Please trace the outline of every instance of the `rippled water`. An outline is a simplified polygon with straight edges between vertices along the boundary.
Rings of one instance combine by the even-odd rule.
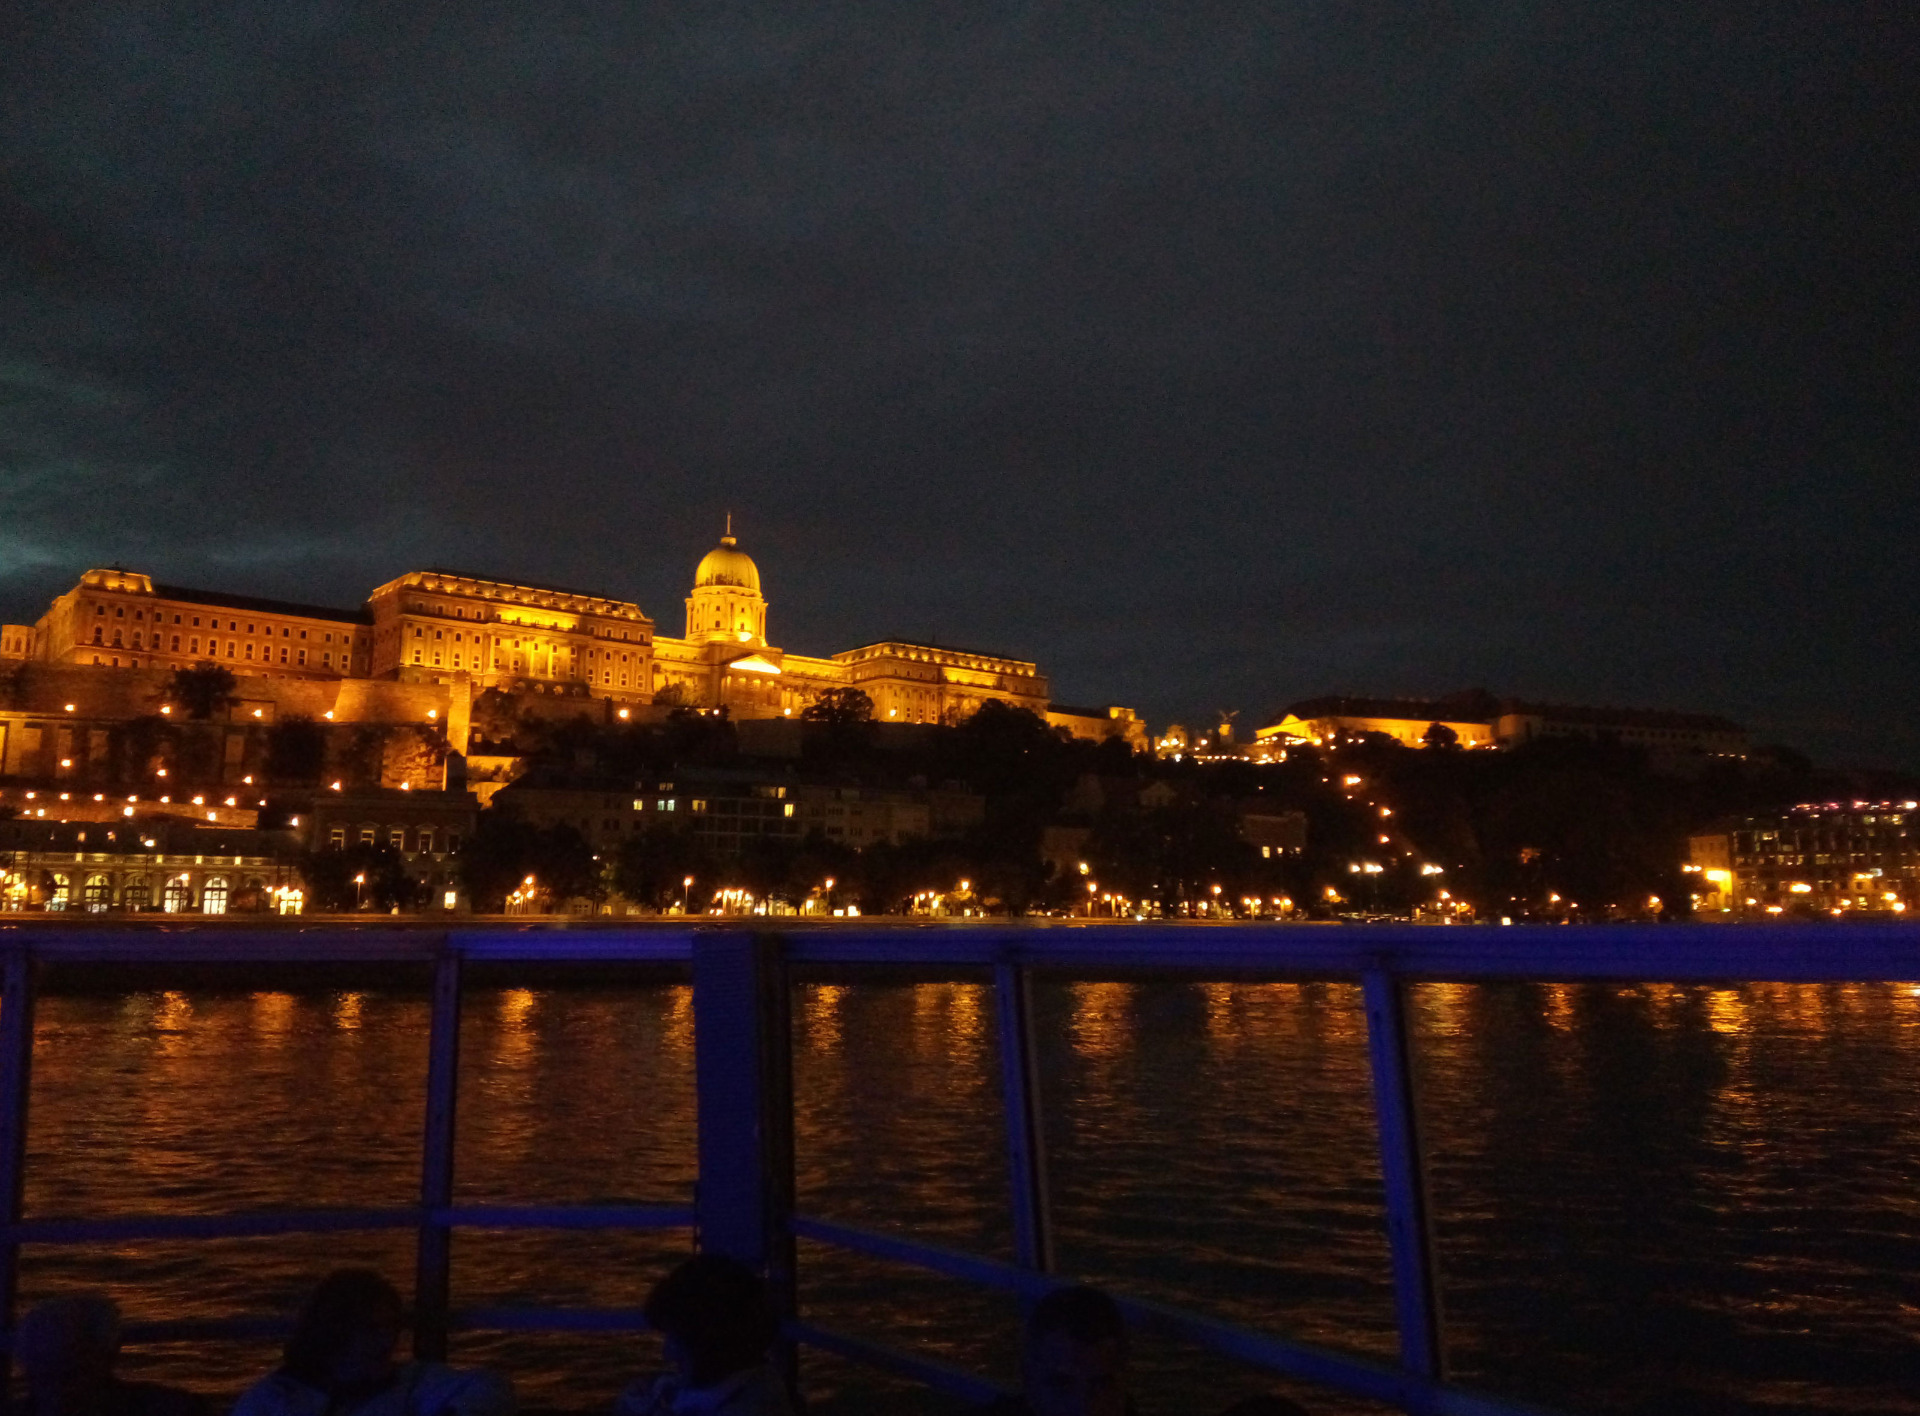
[[[1451,1368],[1474,1384],[1579,1412],[1920,1412],[1920,991],[1902,986],[1421,986],[1412,998]],[[1360,999],[1352,985],[1060,982],[1038,993],[1054,1214],[1064,1266],[1142,1293],[1351,1351],[1390,1357],[1394,1338]],[[419,994],[197,990],[44,997],[38,1014],[27,1205],[33,1216],[408,1203],[416,1196],[427,1017]],[[795,1002],[798,1181],[804,1211],[1006,1256],[1011,1252],[991,994],[982,984],[804,985]],[[472,989],[463,1034],[458,1190],[461,1201],[690,1203],[695,1170],[691,991],[661,985]],[[81,1284],[110,1287],[136,1320],[287,1308],[316,1274],[345,1261],[411,1274],[410,1234],[29,1249],[21,1282],[26,1302]],[[1014,1330],[1009,1306],[952,1283],[805,1245],[803,1301],[811,1318],[1006,1375]],[[455,1245],[456,1302],[632,1304],[688,1244],[684,1234],[546,1235],[464,1234]],[[458,1355],[506,1366],[534,1405],[596,1408],[656,1356],[640,1338],[470,1336]],[[1149,1411],[1209,1411],[1257,1380],[1199,1355],[1149,1342],[1140,1357]],[[130,1352],[134,1369],[230,1392],[273,1361],[268,1344]],[[882,1400],[845,1366],[810,1360],[807,1376],[835,1410],[877,1409]],[[1366,1408],[1300,1392],[1318,1412]]]

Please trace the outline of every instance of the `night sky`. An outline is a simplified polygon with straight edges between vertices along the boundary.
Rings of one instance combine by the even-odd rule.
[[[0,24],[0,618],[29,623],[88,566],[121,563],[168,581],[350,606],[403,570],[437,564],[627,596],[676,634],[692,569],[730,510],[766,581],[774,643],[820,654],[891,634],[1037,657],[1063,702],[1135,704],[1156,725],[1236,708],[1250,725],[1315,692],[1436,693],[1473,686],[1559,700],[1724,712],[1828,760],[1920,765],[1915,489],[1920,10],[1910,4],[1486,3],[846,4],[58,4],[15,5]]]

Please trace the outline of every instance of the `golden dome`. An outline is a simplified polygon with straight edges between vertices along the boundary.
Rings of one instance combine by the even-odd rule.
[[[695,589],[712,586],[731,586],[744,588],[757,595],[761,592],[757,567],[751,557],[737,548],[735,538],[730,534],[722,537],[720,543],[702,559],[696,571]]]

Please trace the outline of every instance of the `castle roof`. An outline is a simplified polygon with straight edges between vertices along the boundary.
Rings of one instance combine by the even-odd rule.
[[[696,571],[695,589],[712,586],[728,586],[744,588],[758,595],[761,591],[758,569],[752,558],[738,548],[734,537],[730,534],[722,537],[720,543],[702,559]]]
[[[365,609],[349,610],[212,591],[155,583],[152,588],[157,597],[249,612],[323,619],[356,624],[371,624],[371,614]]]

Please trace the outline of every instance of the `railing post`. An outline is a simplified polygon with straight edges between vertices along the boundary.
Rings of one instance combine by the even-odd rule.
[[[24,944],[8,949],[0,966],[0,1094],[0,1198],[9,1227],[19,1224],[24,1214],[24,1188],[35,997],[34,959]],[[0,1324],[10,1344],[17,1296],[19,1245],[11,1230],[0,1244]],[[0,1379],[8,1372],[5,1359],[0,1357]],[[0,1394],[4,1394],[8,1382],[0,1380]]]
[[[1443,1376],[1444,1353],[1417,1123],[1411,1052],[1400,982],[1391,973],[1375,968],[1364,974],[1364,994],[1402,1364],[1409,1372],[1431,1381]]]
[[[456,1111],[462,992],[461,955],[450,946],[444,947],[435,961],[431,997],[431,1019],[421,1181],[421,1216],[418,1234],[415,1292],[414,1353],[419,1360],[444,1361],[447,1355],[451,1276],[451,1230],[446,1213],[453,1200]]]
[[[1031,976],[1026,968],[1004,961],[995,966],[995,990],[1016,1256],[1020,1266],[1045,1273],[1055,1267],[1048,1204],[1040,1093],[1032,1015]]]
[[[729,1255],[766,1273],[776,1304],[786,1318],[795,1314],[795,1243],[789,1226],[794,1202],[791,1059],[791,1003],[781,944],[775,937],[719,930],[696,933],[692,945],[699,1160],[696,1211],[702,1249]]]

